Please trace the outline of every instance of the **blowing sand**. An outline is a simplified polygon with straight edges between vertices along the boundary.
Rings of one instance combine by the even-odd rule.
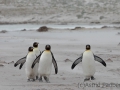
[[[120,90],[120,55],[119,50],[120,52],[120,46],[118,45],[120,42],[120,35],[118,34],[119,30],[115,29],[94,29],[88,30],[83,29],[79,30],[50,30],[47,32],[27,31],[13,31],[5,33],[0,33],[0,85],[0,90]],[[20,70],[19,71],[19,67],[14,67],[14,62],[23,57],[27,54],[28,47],[33,45],[31,44],[36,41],[39,42],[39,47],[41,51],[45,49],[44,48],[46,44],[50,44],[51,46],[52,51],[57,62],[59,71],[57,75],[55,75],[54,68],[53,66],[52,68],[52,72],[50,78],[50,82],[52,83],[45,83],[47,82],[40,83],[39,81],[31,82],[27,82],[27,79],[25,73],[25,67],[24,67]],[[94,54],[99,56],[104,59],[108,67],[104,67],[101,63],[96,62],[96,71],[95,76],[96,80],[92,81],[83,82],[84,80],[81,63],[76,66],[74,70],[71,70],[71,66],[74,60],[78,58],[82,52],[84,52],[86,44],[90,44],[93,52],[94,52]],[[87,85],[86,88],[83,84]]]

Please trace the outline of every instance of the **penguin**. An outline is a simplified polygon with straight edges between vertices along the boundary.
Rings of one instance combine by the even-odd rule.
[[[83,53],[81,55],[78,59],[75,60],[71,67],[71,69],[75,69],[74,68],[78,63],[82,62],[82,65],[83,73],[85,77],[84,81],[87,81],[91,79],[92,80],[96,79],[94,77],[94,75],[96,70],[95,67],[95,61],[97,61],[104,65],[106,68],[106,64],[105,61],[101,58],[93,54],[93,52],[91,50],[91,46],[90,45],[86,45],[86,51]]]
[[[52,63],[53,63],[55,70],[55,74],[59,73],[58,72],[58,68],[57,63],[51,50],[51,46],[50,45],[46,45],[45,48],[44,52],[43,50],[42,52],[34,61],[31,67],[34,68],[35,64],[39,62],[38,72],[39,74],[39,81],[42,82],[43,82],[42,77],[44,77],[45,81],[48,83],[50,83],[49,79],[50,73],[51,75]]]
[[[39,56],[41,52],[38,47],[39,42],[38,44],[38,42],[34,42],[33,45],[34,50],[33,48],[33,50],[36,55]]]
[[[33,49],[34,47],[33,52],[37,55],[35,56],[39,56],[41,52],[38,47],[39,42],[38,44],[38,42],[34,42],[33,45]],[[36,79],[38,79],[38,65],[40,64],[36,63],[37,70],[36,68],[36,70],[37,74]]]
[[[25,62],[25,71],[27,78],[28,81],[31,81],[32,78],[32,81],[36,81],[35,80],[37,73],[36,72],[37,66],[36,66],[33,68],[31,68],[31,66],[33,62],[36,58],[36,56],[34,52],[33,51],[33,47],[29,47],[28,49],[28,53],[27,56],[24,57],[17,61],[14,65],[15,67],[19,64],[22,64],[20,66],[20,70],[22,66]]]
[[[20,64],[19,68],[20,70],[26,61],[26,59],[27,55],[17,61],[14,65],[14,67],[15,67]],[[36,56],[36,57],[40,55],[41,51],[38,49],[38,45],[39,43],[38,42],[34,42],[33,45],[34,49],[33,50]]]

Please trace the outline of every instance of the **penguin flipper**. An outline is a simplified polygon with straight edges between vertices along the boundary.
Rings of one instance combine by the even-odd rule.
[[[31,68],[35,68],[34,67],[37,62],[38,64],[41,56],[41,55],[43,52],[39,54],[36,58],[32,64]]]
[[[82,56],[80,57],[74,61],[74,62],[71,67],[71,69],[75,69],[74,68],[78,63],[82,62]]]
[[[52,52],[51,51],[52,58],[52,62],[54,66],[55,70],[55,74],[59,73],[58,72],[58,68],[57,63]]]
[[[104,65],[106,68],[106,64],[105,61],[101,58],[95,55],[94,56],[95,61],[97,61]]]
[[[17,61],[14,65],[14,67],[15,67],[20,64],[21,64],[19,68],[20,70],[26,61],[26,56],[22,58]]]
[[[19,69],[21,69],[25,62],[23,63],[21,63]]]

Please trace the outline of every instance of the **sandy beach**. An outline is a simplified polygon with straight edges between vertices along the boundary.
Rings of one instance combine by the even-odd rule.
[[[0,33],[0,90],[119,90],[120,88],[120,56],[119,54],[120,48],[119,42],[120,43],[119,37],[120,39],[119,29],[110,28],[106,28],[104,29],[94,29],[66,30],[58,30],[52,29],[47,32],[28,31],[12,31],[4,33]],[[50,44],[51,45],[51,49],[53,53],[58,64],[58,68],[59,70],[57,75],[55,75],[54,68],[53,66],[52,68],[52,72],[50,78],[50,82],[52,83],[45,83],[47,82],[40,83],[39,81],[31,82],[27,82],[27,79],[25,73],[25,67],[24,67],[20,70],[19,71],[19,66],[15,67],[14,68],[14,63],[19,59],[23,57],[27,54],[28,47],[33,45],[31,44],[36,41],[39,42],[39,48],[42,52],[43,51],[46,44]],[[71,66],[74,60],[78,58],[79,57],[81,53],[85,51],[85,45],[90,43],[93,53],[104,59],[108,67],[104,67],[101,63],[96,62],[96,70],[95,77],[96,79],[93,81],[82,82],[84,81],[84,79],[81,63],[76,66],[75,69],[71,70]],[[94,83],[95,85],[92,84]]]
[[[0,90],[120,90],[120,29],[120,0],[0,0]],[[54,71],[54,67],[53,66],[50,78],[50,83],[45,83],[47,82],[40,83],[38,80],[34,82],[28,82],[25,73],[25,65],[20,71],[18,66],[14,68],[14,63],[21,58],[28,54],[28,47],[31,46],[35,42],[39,42],[39,48],[42,52],[45,48],[45,44],[50,44],[52,49],[51,49],[57,62],[58,66],[58,74],[56,75]],[[71,67],[72,63],[80,56],[80,54],[84,52],[86,44],[90,44],[92,49],[91,49],[94,54],[102,58],[106,63],[108,67],[104,67],[100,62],[96,62],[96,67],[95,80],[91,81],[84,82],[84,77],[82,69],[82,63],[78,64],[72,71]],[[35,30],[44,25],[48,27],[49,30],[46,32],[38,32]],[[74,27],[78,27],[74,30],[70,30],[74,28]]]

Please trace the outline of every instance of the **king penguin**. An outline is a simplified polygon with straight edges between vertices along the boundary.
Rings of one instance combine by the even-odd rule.
[[[28,81],[33,80],[31,81],[35,81],[35,79],[37,74],[36,71],[37,67],[36,64],[34,68],[31,68],[31,66],[33,62],[36,58],[36,56],[34,52],[33,51],[33,47],[29,47],[28,49],[28,53],[27,56],[24,57],[17,61],[14,65],[15,67],[20,64],[21,64],[19,68],[20,68],[20,70],[25,62],[25,71],[27,78]]]
[[[14,65],[15,67],[20,64],[19,68],[20,70],[26,61],[27,55],[17,61]],[[38,45],[39,43],[38,42],[34,42],[33,45],[34,49],[33,47],[33,50],[36,56],[36,59],[41,53],[39,49],[38,50]],[[38,70],[39,69],[35,70],[38,71]],[[36,65],[37,65],[37,64],[36,63]]]
[[[96,70],[95,69],[95,61],[97,61],[104,65],[106,68],[106,63],[103,61],[104,60],[99,57],[93,54],[93,52],[91,50],[91,46],[90,45],[86,45],[86,51],[83,53],[82,54],[78,59],[76,59],[72,65],[71,69],[75,69],[74,68],[78,63],[82,62],[82,65],[83,73],[85,77],[84,81],[87,81],[91,79],[92,80],[96,79],[94,77],[94,75]]]
[[[38,47],[39,42],[38,44],[38,42],[34,42],[33,45],[34,50],[33,48],[33,50],[36,55],[39,56],[41,52]]]
[[[42,77],[44,77],[45,81],[48,83],[50,83],[49,79],[50,73],[51,75],[52,63],[53,63],[55,70],[56,75],[58,73],[58,69],[56,61],[52,52],[51,51],[51,46],[50,45],[46,45],[45,48],[44,52],[43,50],[42,52],[35,60],[32,65],[32,67],[33,69],[35,65],[38,61],[39,63],[38,71],[40,78],[39,76],[39,81],[42,82],[43,82]]]
[[[37,57],[39,56],[41,52],[38,47],[39,42],[38,44],[38,42],[34,42],[33,45],[33,49],[34,47],[33,51]],[[37,62],[36,65],[37,69],[36,70],[37,74],[36,79],[38,79],[38,68],[39,64]]]

